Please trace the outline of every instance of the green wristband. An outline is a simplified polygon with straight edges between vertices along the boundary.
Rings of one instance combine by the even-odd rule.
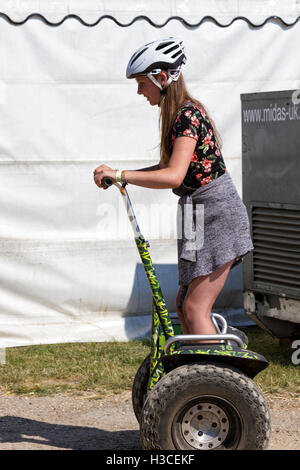
[[[118,169],[116,171],[116,182],[121,183],[122,183],[122,171]]]

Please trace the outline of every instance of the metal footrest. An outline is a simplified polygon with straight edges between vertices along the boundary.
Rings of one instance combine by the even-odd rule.
[[[211,319],[215,327],[218,334],[226,334],[227,332],[227,322],[224,317],[216,313],[211,313]]]
[[[176,342],[197,341],[212,341],[216,340],[217,341],[222,340],[226,342],[231,341],[236,342],[237,346],[243,348],[243,341],[238,336],[231,334],[214,334],[210,335],[177,335],[170,338],[165,342],[164,349],[164,353],[166,354],[171,345]]]

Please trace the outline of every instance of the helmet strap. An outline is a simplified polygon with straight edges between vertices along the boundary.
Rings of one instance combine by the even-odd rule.
[[[182,64],[176,69],[171,69],[167,71],[168,75],[168,79],[164,86],[162,88],[162,85],[156,79],[152,73],[148,73],[147,76],[161,91],[162,94],[165,93],[166,88],[173,82],[171,81],[177,81],[181,73],[181,68]]]
[[[163,89],[161,85],[151,73],[148,73],[147,76],[161,91]]]
[[[169,77],[167,81],[163,87],[162,86],[154,76],[150,74],[147,75],[147,76],[160,90],[161,95],[165,95],[168,87],[171,83],[173,80],[171,76]]]
[[[170,75],[167,81],[162,89],[163,90],[164,90],[170,85],[173,80],[171,76]]]

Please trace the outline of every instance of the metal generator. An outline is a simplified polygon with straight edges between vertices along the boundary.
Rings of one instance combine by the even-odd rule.
[[[244,260],[243,267],[244,308],[248,317],[285,343],[300,338],[300,90],[241,94],[243,197],[248,212],[254,249]]]

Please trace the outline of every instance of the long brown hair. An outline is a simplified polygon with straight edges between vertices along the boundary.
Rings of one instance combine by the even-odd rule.
[[[221,137],[217,130],[214,122],[208,113],[205,107],[202,103],[191,96],[186,87],[182,73],[178,80],[171,82],[161,100],[160,105],[159,125],[161,138],[160,147],[160,158],[163,165],[168,163],[171,156],[170,133],[174,118],[179,110],[186,101],[191,101],[201,109],[202,109],[212,126],[217,143],[220,149],[222,148],[222,142]]]

